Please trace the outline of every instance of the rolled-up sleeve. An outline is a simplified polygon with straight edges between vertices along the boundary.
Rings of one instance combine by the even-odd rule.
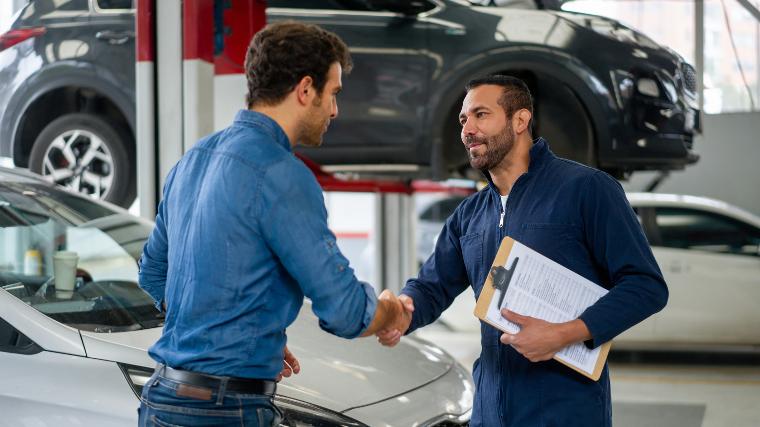
[[[262,197],[255,208],[261,231],[267,243],[291,276],[296,280],[306,297],[311,298],[313,311],[320,320],[320,327],[327,332],[345,338],[353,338],[362,334],[374,318],[377,302],[373,287],[356,279],[348,261],[338,248],[335,236],[329,229],[322,191],[313,175],[299,160],[288,158],[272,165],[267,169],[262,186]]]
[[[591,347],[596,347],[610,340],[663,308],[668,300],[668,290],[666,284],[641,227],[619,183],[604,173],[598,172],[589,177],[581,202],[586,238],[596,264],[610,285],[609,292],[580,316],[592,334],[592,340],[586,344]]]

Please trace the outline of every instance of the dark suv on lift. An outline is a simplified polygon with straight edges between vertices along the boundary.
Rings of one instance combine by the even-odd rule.
[[[616,21],[598,16],[560,11],[561,0],[506,1],[513,6],[496,7],[498,0],[465,1],[459,0],[268,0],[267,21],[294,19],[317,24],[338,33],[350,47],[355,70],[343,80],[345,89],[340,93],[340,117],[331,126],[322,148],[302,150],[305,154],[321,164],[343,164],[339,168],[362,170],[431,170],[433,177],[443,177],[452,171],[466,171],[467,157],[459,139],[458,115],[464,95],[463,85],[471,78],[489,73],[505,73],[520,77],[528,83],[535,98],[536,134],[547,138],[556,154],[601,168],[617,176],[640,169],[678,169],[698,159],[692,151],[693,135],[699,131],[695,71],[678,54]]]
[[[355,66],[340,97],[340,118],[333,123],[322,148],[301,150],[310,158],[337,169],[393,173],[441,178],[470,171],[459,137],[458,115],[466,82],[473,77],[498,71],[526,79],[535,97],[536,135],[546,136],[557,154],[601,168],[618,176],[640,169],[678,169],[698,159],[692,150],[693,136],[699,129],[694,68],[672,51],[611,19],[559,10],[562,0],[508,0],[512,7],[483,6],[463,0],[268,0],[267,20],[294,19],[318,24],[339,34],[350,47]],[[30,0],[17,16],[11,30],[0,36],[0,154],[57,182],[126,206],[135,196],[135,88],[134,13],[131,0]],[[216,1],[217,22],[225,22],[231,2]],[[215,28],[222,41],[227,29]],[[482,0],[478,3],[495,4],[500,0]]]
[[[16,15],[10,29],[0,36],[0,155],[12,158],[15,164],[45,175],[55,182],[112,202],[128,205],[135,198],[135,72],[134,13],[133,0],[30,0]]]

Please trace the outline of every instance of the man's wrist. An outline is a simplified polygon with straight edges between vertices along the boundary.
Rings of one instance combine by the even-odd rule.
[[[591,334],[585,323],[580,319],[575,319],[575,320],[561,324],[562,328],[560,329],[563,343],[565,347],[579,342],[583,342],[592,338]]]
[[[399,313],[395,306],[399,302],[380,298],[378,298],[376,307],[375,314],[370,324],[361,336],[367,336],[375,334],[378,331],[389,328],[393,323]]]

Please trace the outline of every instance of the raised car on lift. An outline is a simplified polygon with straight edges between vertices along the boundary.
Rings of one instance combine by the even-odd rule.
[[[339,119],[332,123],[322,148],[302,151],[319,163],[346,170],[414,172],[443,179],[452,173],[469,174],[467,158],[460,142],[458,118],[466,81],[492,72],[518,76],[527,82],[535,98],[535,135],[546,137],[557,155],[601,168],[620,178],[628,172],[645,169],[680,169],[698,159],[692,149],[693,137],[699,131],[695,71],[680,55],[614,20],[597,16],[561,11],[561,1],[510,1],[508,6],[478,6],[480,2],[457,0],[268,0],[267,21],[292,19],[317,24],[337,33],[348,43],[354,62],[354,71],[343,79]]]
[[[268,0],[267,21],[294,19],[318,24],[339,34],[349,44],[355,64],[353,73],[344,79],[345,88],[340,97],[340,118],[333,123],[321,149],[303,149],[304,155],[335,169],[402,174],[408,176],[440,178],[471,174],[459,137],[457,117],[468,79],[488,73],[508,73],[525,79],[535,96],[535,134],[545,136],[559,155],[604,169],[618,177],[640,169],[679,169],[698,159],[691,146],[700,126],[694,68],[674,52],[614,20],[560,10],[561,0],[510,1],[508,7],[484,6],[461,0]],[[17,15],[9,31],[0,36],[0,155],[78,191],[128,207],[134,198],[136,185],[134,8],[132,0],[29,0]],[[227,32],[230,2],[215,2],[217,51],[224,52]]]

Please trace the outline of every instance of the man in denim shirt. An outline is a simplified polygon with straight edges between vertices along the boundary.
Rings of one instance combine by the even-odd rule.
[[[377,298],[369,285],[359,282],[335,243],[335,237],[328,227],[322,192],[313,174],[291,151],[296,144],[319,146],[331,119],[338,115],[336,97],[341,88],[341,74],[350,70],[351,62],[347,47],[337,36],[318,27],[290,22],[271,25],[259,32],[250,43],[245,65],[248,84],[248,109],[240,111],[230,127],[200,140],[169,172],[153,230],[140,261],[140,284],[167,313],[162,337],[148,351],[159,366],[143,391],[139,425],[278,425],[280,416],[272,401],[276,381],[300,370],[297,359],[286,349],[286,329],[295,319],[306,295],[324,331],[347,338],[369,335],[404,318],[404,307],[389,291]]]
[[[609,376],[607,365],[597,383],[551,359],[557,351],[573,343],[583,342],[596,348],[664,307],[668,296],[666,285],[635,215],[619,183],[603,172],[554,156],[544,139],[531,137],[532,100],[527,86],[520,80],[505,76],[491,76],[470,81],[460,115],[461,136],[473,167],[484,172],[489,185],[462,202],[445,224],[439,236],[434,253],[422,267],[417,278],[409,280],[403,289],[401,298],[415,307],[409,328],[381,331],[379,338],[382,344],[396,345],[401,335],[433,322],[468,285],[478,297],[502,239],[508,235],[610,291],[573,321],[556,324],[506,311],[501,314],[522,327],[518,334],[505,334],[481,321],[481,353],[472,370],[477,389],[470,426],[542,426],[610,426],[612,421]]]

